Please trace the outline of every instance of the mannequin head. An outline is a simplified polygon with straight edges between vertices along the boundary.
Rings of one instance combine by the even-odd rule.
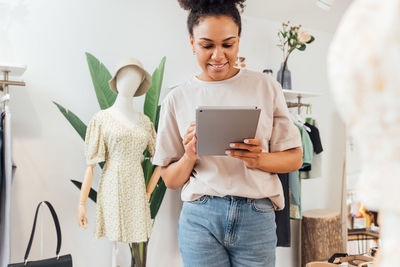
[[[135,93],[140,85],[143,81],[145,77],[142,70],[139,67],[135,66],[127,66],[119,70],[116,79],[116,87],[119,95],[127,97],[132,97]]]

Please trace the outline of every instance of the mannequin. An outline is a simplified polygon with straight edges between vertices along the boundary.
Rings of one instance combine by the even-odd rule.
[[[400,2],[396,0],[364,0],[362,1],[353,1],[343,18],[336,32],[330,48],[328,59],[328,68],[332,91],[340,114],[351,132],[360,149],[361,165],[362,169],[357,188],[357,197],[368,209],[379,210],[380,237],[383,244],[379,253],[381,257],[373,266],[386,267],[399,266],[400,244],[400,231],[398,226],[400,222],[400,195],[398,191],[400,187],[400,180],[398,176],[400,169],[400,106],[398,101],[400,97],[398,66],[400,58]]]
[[[115,102],[109,109],[112,114],[122,122],[129,127],[130,127],[137,123],[139,117],[139,113],[133,109],[132,101],[132,97],[139,86],[143,81],[145,77],[137,66],[127,66],[120,70],[117,77],[117,82],[118,94]]]
[[[150,153],[154,154],[155,131],[150,121],[145,115],[134,110],[132,103],[132,96],[137,96],[146,92],[150,84],[148,83],[143,91],[143,84],[149,80],[149,74],[143,70],[140,62],[133,60],[133,64],[123,63],[110,82],[110,87],[118,93],[115,103],[109,108],[95,114],[88,127],[85,140],[88,165],[85,172],[81,190],[77,214],[78,223],[80,227],[86,228],[88,224],[86,213],[86,203],[93,179],[93,169],[99,161],[105,161],[101,181],[99,186],[98,205],[96,216],[96,237],[106,237],[113,241],[112,266],[116,267],[116,259],[118,252],[117,242],[123,242],[127,243],[147,241],[151,230],[150,220],[149,201],[154,185],[146,192],[144,186],[143,172],[139,172],[136,183],[132,184],[130,175],[141,167],[139,156],[132,160],[123,156],[115,160],[115,155],[124,152],[141,156],[146,146]],[[95,149],[96,153],[101,155],[92,156],[95,159],[90,159],[93,149],[89,147],[91,143],[105,142],[105,149],[100,145]],[[99,132],[103,137],[92,141],[98,135],[92,135],[94,127],[99,127]],[[142,229],[147,234],[135,233],[132,228]],[[139,226],[132,224],[131,220],[144,221]],[[126,178],[130,190],[121,192],[126,186]],[[126,168],[122,168],[113,173],[115,166],[122,166]],[[139,144],[134,143],[144,136],[146,137]],[[144,212],[138,213],[130,211],[136,209]],[[102,218],[111,214],[112,219]],[[135,163],[137,168],[129,168]],[[115,186],[117,192],[112,193]],[[123,174],[127,167],[129,170]],[[127,208],[124,212],[119,210]],[[158,169],[153,175],[157,175]],[[104,153],[97,152],[104,151]]]

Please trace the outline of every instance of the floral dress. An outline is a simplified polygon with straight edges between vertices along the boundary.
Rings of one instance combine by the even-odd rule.
[[[105,162],[98,189],[95,234],[96,238],[105,237],[112,241],[116,241],[128,243],[148,241],[152,228],[149,203],[147,198],[143,171],[141,163],[143,152],[147,149],[153,156],[155,148],[156,133],[153,125],[148,117],[142,113],[138,122],[134,126],[129,127],[119,121],[107,110],[103,110],[96,113],[91,120],[86,131],[85,146],[85,151],[87,163],[89,165],[101,162]]]

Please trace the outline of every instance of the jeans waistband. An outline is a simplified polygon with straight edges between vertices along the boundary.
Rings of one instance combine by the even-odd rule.
[[[244,201],[248,203],[250,203],[254,200],[256,199],[252,198],[249,198],[245,197],[235,196],[228,195],[220,198],[232,201]],[[209,196],[211,198],[216,197],[218,196]]]

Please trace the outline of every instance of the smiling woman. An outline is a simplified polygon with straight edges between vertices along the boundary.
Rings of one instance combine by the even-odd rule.
[[[235,4],[239,5],[243,10],[245,0],[233,1],[196,1],[180,0],[179,3],[185,10],[191,10],[188,18],[187,25],[190,36],[190,41],[193,49],[193,53],[197,56],[197,60],[203,71],[197,78],[207,81],[213,81],[227,79],[238,73],[237,69],[233,68],[236,60],[238,51],[241,31],[241,16]]]
[[[175,189],[183,186],[181,198],[184,202],[179,221],[178,234],[179,246],[184,266],[275,266],[276,232],[274,209],[283,209],[284,205],[283,191],[277,173],[287,173],[298,169],[301,164],[302,152],[299,132],[291,121],[280,85],[270,76],[244,69],[235,68],[241,33],[241,20],[238,8],[243,8],[244,0],[179,0],[180,5],[185,9],[190,11],[187,22],[191,46],[201,69],[201,73],[177,87],[165,98],[162,104],[158,131],[156,152],[152,163],[161,167],[161,175],[167,187]],[[225,156],[199,156],[196,152],[196,137],[195,106],[260,106],[261,113],[255,138],[232,144]]]
[[[190,36],[190,41],[194,52],[197,57],[198,64],[202,68],[203,72],[198,77],[199,79],[207,81],[216,81],[230,78],[237,74],[240,71],[234,67],[239,47],[240,36],[238,34],[238,27],[231,18],[224,16],[219,16],[217,17],[210,17],[202,21],[203,22],[193,29],[193,35]]]

